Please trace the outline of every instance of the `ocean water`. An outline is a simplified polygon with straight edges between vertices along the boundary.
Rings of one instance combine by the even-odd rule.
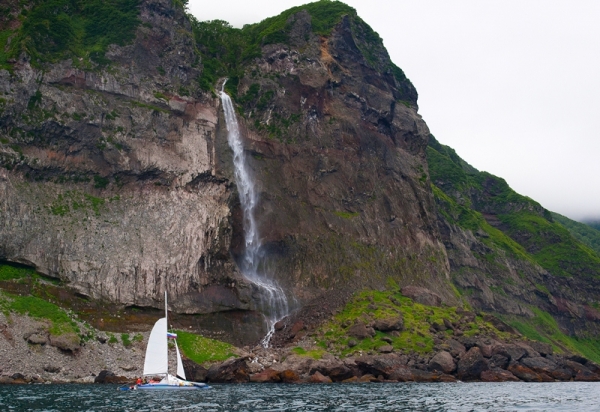
[[[301,384],[296,385],[272,384],[214,385],[212,390],[184,391],[119,391],[116,385],[0,385],[0,411],[201,411],[205,412],[216,411],[544,411],[600,411],[600,383],[438,383],[434,384],[410,383],[362,384],[321,384],[317,385]]]

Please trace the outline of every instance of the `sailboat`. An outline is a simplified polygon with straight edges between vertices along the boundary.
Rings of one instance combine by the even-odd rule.
[[[176,339],[176,334],[168,332],[167,313],[167,294],[165,290],[165,316],[156,322],[150,334],[146,351],[143,374],[146,379],[151,378],[150,382],[136,385],[137,389],[208,389],[211,387],[204,383],[187,381]],[[175,377],[169,373],[168,354],[168,339],[174,340],[177,359],[177,369]],[[160,380],[151,379],[161,376]]]

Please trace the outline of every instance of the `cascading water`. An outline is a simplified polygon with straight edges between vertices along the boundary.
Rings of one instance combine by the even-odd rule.
[[[240,269],[245,278],[257,287],[261,308],[267,323],[267,334],[262,341],[263,346],[267,348],[274,331],[275,323],[287,315],[289,311],[287,298],[284,292],[274,279],[270,278],[266,272],[265,257],[261,249],[262,245],[257,226],[255,215],[255,209],[258,199],[253,180],[247,162],[232,101],[224,91],[224,82],[220,95],[223,107],[228,135],[228,143],[233,152],[233,160],[236,184],[238,189],[240,201],[243,213],[243,223],[245,247],[240,265]]]

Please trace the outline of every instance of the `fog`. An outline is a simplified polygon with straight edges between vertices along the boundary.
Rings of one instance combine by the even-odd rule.
[[[600,217],[600,163],[597,159],[600,153],[600,23],[600,2],[588,0],[573,1],[530,0],[486,0],[424,0],[416,1],[394,0],[346,0],[381,37],[394,62],[402,68],[419,92],[419,111],[439,141],[456,149],[459,155],[475,167],[502,177],[517,191],[538,201],[546,208],[577,220]],[[288,8],[306,3],[292,0],[264,1],[223,0],[216,2],[190,0],[188,10],[200,20],[223,19],[238,27],[273,16]]]

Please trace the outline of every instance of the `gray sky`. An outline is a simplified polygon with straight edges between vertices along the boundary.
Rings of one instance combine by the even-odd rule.
[[[419,92],[419,111],[439,141],[456,149],[459,155],[474,166],[504,178],[513,189],[540,202],[544,207],[575,219],[600,218],[600,1],[593,0],[345,0],[380,35],[394,62],[402,68]],[[190,0],[189,11],[200,20],[223,19],[237,27],[273,16],[291,7],[307,3],[300,0],[226,0],[210,1]]]

